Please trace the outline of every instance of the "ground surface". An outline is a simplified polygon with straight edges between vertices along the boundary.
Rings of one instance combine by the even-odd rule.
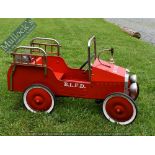
[[[115,60],[116,64],[126,67],[137,74],[140,86],[140,95],[137,101],[136,101],[139,113],[135,122],[127,126],[122,126],[110,123],[102,114],[102,109],[100,105],[95,104],[94,100],[89,100],[69,98],[58,98],[54,111],[50,114],[46,114],[42,113],[34,114],[26,110],[22,101],[22,94],[7,91],[7,84],[6,77],[8,68],[12,59],[9,54],[6,54],[0,49],[0,135],[75,135],[155,135],[155,47],[148,43],[131,37],[121,31],[120,28],[110,23],[106,22],[101,19],[34,19],[38,26],[20,45],[28,45],[30,40],[34,37],[38,36],[43,37],[50,37],[55,38],[60,41],[61,45],[62,45],[61,52],[68,64],[73,67],[78,67],[86,60],[87,54],[87,41],[92,35],[96,35],[97,39],[97,51],[100,51],[104,48],[114,47],[115,51]],[[3,42],[7,37],[24,19],[0,19],[0,42]]]
[[[134,19],[130,18],[107,18],[106,20],[110,22],[114,23],[121,26],[122,27],[127,27],[139,32],[140,32],[141,36],[142,39],[148,42],[155,44],[155,19],[153,18],[132,18]]]

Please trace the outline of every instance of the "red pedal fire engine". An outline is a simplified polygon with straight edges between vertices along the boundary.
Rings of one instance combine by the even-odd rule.
[[[97,56],[96,49],[96,39],[94,35],[88,42],[88,57],[86,61],[82,64],[80,68],[71,68],[66,64],[64,60],[60,55],[60,45],[58,41],[54,39],[48,38],[41,38],[39,37],[35,38],[31,41],[30,46],[20,46],[12,52],[13,62],[10,67],[8,71],[8,90],[13,91],[23,92],[23,101],[25,106],[29,111],[34,112],[39,112],[43,111],[48,113],[52,111],[54,107],[55,101],[55,97],[61,96],[92,99],[101,100],[103,101],[103,112],[106,118],[112,122],[115,122],[119,124],[124,125],[131,123],[135,119],[137,112],[135,101],[139,93],[139,89],[137,81],[137,76],[134,74],[130,75],[129,70],[116,65],[112,63],[113,59],[111,58],[111,61],[105,61],[100,59],[100,54],[106,52],[110,52],[112,57],[114,52],[113,48],[109,49],[106,49]],[[93,55],[91,49],[93,46]],[[57,50],[54,53],[54,47]],[[83,68],[87,65],[87,69]]]

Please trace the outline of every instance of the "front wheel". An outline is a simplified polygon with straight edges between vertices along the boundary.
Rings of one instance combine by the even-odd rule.
[[[54,106],[55,98],[53,93],[46,87],[42,85],[33,85],[26,89],[26,91],[24,93],[23,98],[24,104],[26,108],[30,111],[35,113],[38,112],[44,112],[49,113],[53,110]]]
[[[110,121],[114,123],[116,123],[122,125],[126,125],[131,123],[135,120],[137,113],[137,109],[133,99],[127,95],[122,93],[114,93],[106,97],[106,98],[103,103],[103,112],[106,118]]]

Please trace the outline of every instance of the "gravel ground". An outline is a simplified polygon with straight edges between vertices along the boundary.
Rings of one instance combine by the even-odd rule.
[[[106,20],[122,27],[125,27],[123,26],[133,29],[135,31],[136,31],[140,32],[141,36],[141,40],[142,39],[148,42],[155,44],[155,18],[134,18],[136,19],[128,18],[108,18],[104,19]]]

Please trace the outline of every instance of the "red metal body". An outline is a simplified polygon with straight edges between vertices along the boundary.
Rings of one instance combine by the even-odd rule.
[[[32,53],[28,55],[29,54],[23,53],[25,54],[19,54],[15,51],[13,54],[14,58],[14,62],[11,66],[8,72],[8,86],[9,90],[24,92],[26,88],[34,84],[41,84],[46,86],[57,96],[68,96],[84,98],[104,99],[107,95],[113,92],[125,92],[125,80],[126,70],[123,68],[102,60],[96,57],[96,40],[93,36],[88,43],[88,66],[91,67],[87,70],[70,68],[65,62],[64,59],[59,56],[59,51],[57,54],[55,51],[56,56],[52,55],[42,55],[36,56],[38,55]],[[90,61],[90,47],[94,40],[94,61],[93,65],[89,66],[91,62]],[[31,46],[35,45],[39,46],[44,45],[46,50],[48,45],[51,47],[55,46],[59,47],[59,44],[51,44],[36,42],[31,42]],[[21,58],[25,56],[31,56],[31,60],[27,63],[23,62],[23,60],[17,61],[16,56]],[[53,51],[49,51],[53,54]],[[57,47],[57,52],[59,49]],[[46,73],[44,72],[46,68]],[[35,39],[31,40],[35,41]],[[28,49],[32,50],[31,48]],[[52,50],[52,48],[49,49]],[[41,51],[36,51],[39,52]]]
[[[44,111],[49,112],[53,109],[54,105],[54,96],[67,96],[81,98],[105,100],[103,104],[103,111],[106,117],[112,122],[117,122],[124,125],[131,123],[135,119],[136,115],[136,109],[133,101],[137,98],[139,90],[136,75],[129,75],[129,73],[126,69],[116,65],[113,62],[113,57],[110,62],[104,61],[99,58],[96,53],[96,38],[93,36],[88,42],[88,58],[86,62],[79,68],[71,68],[66,64],[64,60],[60,55],[60,45],[55,39],[41,38],[36,38],[31,41],[30,46],[21,46],[16,49],[12,54],[13,58],[13,62],[8,70],[8,74],[7,78],[8,82],[8,89],[11,91],[15,91],[24,92],[24,98],[23,96],[24,103],[28,110],[33,112],[40,111]],[[92,56],[90,50],[92,42],[94,46],[94,51]],[[111,52],[111,57],[113,54],[113,49],[107,49],[102,52]],[[88,69],[82,69],[87,65],[88,65]],[[57,48],[54,53],[53,48]],[[91,63],[92,58],[94,60],[92,64]],[[47,41],[46,43],[39,41]],[[29,53],[26,52],[27,49]]]
[[[22,65],[12,64],[8,72],[8,86],[9,90],[11,90],[10,85],[10,81],[12,73],[13,73],[12,80],[12,90],[15,91],[24,92],[26,88],[34,84],[41,84],[46,86],[53,91],[53,93],[57,96],[69,96],[85,98],[103,99],[109,94],[113,92],[124,92],[125,86],[125,76],[126,70],[121,67],[111,64],[110,63],[110,67],[103,66],[99,62],[97,58],[92,66],[92,78],[90,82],[89,79],[88,71],[84,72],[86,71],[78,69],[73,69],[67,66],[63,59],[61,57],[57,56],[47,56],[47,71],[46,76],[44,72],[44,67],[39,67],[33,66],[33,61],[30,66]],[[42,65],[42,60],[39,56],[36,61],[38,62],[36,63]],[[103,62],[106,63],[107,65],[107,62]]]

